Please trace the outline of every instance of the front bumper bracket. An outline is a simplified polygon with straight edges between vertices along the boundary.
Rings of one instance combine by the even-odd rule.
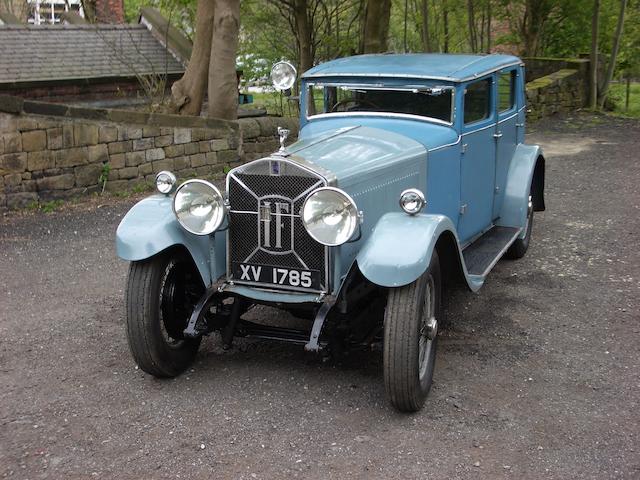
[[[329,313],[336,302],[336,297],[331,295],[324,297],[323,302],[317,312],[314,321],[310,335],[309,341],[305,344],[305,350],[312,352],[319,352],[321,348],[319,341],[324,324]]]

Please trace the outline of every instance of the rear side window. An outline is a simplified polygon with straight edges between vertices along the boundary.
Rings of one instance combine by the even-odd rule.
[[[515,106],[516,70],[511,70],[511,71],[498,74],[498,111],[503,112],[511,109]]]
[[[464,99],[464,123],[468,124],[480,121],[489,117],[491,112],[490,105],[491,79],[486,79],[468,85],[465,90]]]

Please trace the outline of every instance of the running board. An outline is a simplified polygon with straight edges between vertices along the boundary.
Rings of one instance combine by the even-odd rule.
[[[463,255],[467,270],[470,275],[486,276],[493,267],[518,237],[521,231],[521,228],[511,227],[494,226],[471,244],[463,250]]]

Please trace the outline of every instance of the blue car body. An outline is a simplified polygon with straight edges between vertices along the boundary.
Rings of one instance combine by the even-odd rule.
[[[364,55],[327,62],[302,74],[300,88],[300,129],[297,141],[285,147],[286,132],[279,130],[282,148],[271,155],[239,166],[227,173],[225,195],[204,180],[187,180],[173,193],[176,178],[169,172],[161,172],[156,179],[160,193],[140,201],[124,216],[115,235],[118,256],[131,262],[126,297],[126,323],[130,349],[141,370],[159,377],[172,377],[185,370],[195,357],[201,337],[217,330],[227,348],[237,336],[301,343],[308,351],[338,354],[348,349],[382,347],[386,395],[400,411],[413,412],[421,408],[432,384],[440,320],[444,317],[442,295],[459,285],[477,292],[493,267],[504,255],[516,259],[526,254],[531,237],[534,211],[544,210],[544,159],[540,146],[524,144],[525,124],[524,66],[518,58],[506,55],[418,55]],[[255,303],[283,308],[307,323],[294,328],[253,322],[242,316]],[[280,64],[278,70],[293,73],[293,67]]]

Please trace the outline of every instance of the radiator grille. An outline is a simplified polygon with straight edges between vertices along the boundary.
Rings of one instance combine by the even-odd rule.
[[[228,191],[230,208],[228,238],[228,278],[238,283],[244,283],[240,278],[234,278],[232,264],[237,263],[255,264],[295,269],[318,271],[320,276],[320,290],[328,291],[327,247],[313,240],[306,231],[300,218],[300,211],[304,200],[310,192],[327,184],[323,177],[292,162],[281,159],[266,159],[253,162],[236,169],[228,175]],[[265,228],[264,219],[271,222],[269,228]],[[280,226],[280,236],[277,235],[276,221]],[[293,288],[281,286],[279,288]]]

